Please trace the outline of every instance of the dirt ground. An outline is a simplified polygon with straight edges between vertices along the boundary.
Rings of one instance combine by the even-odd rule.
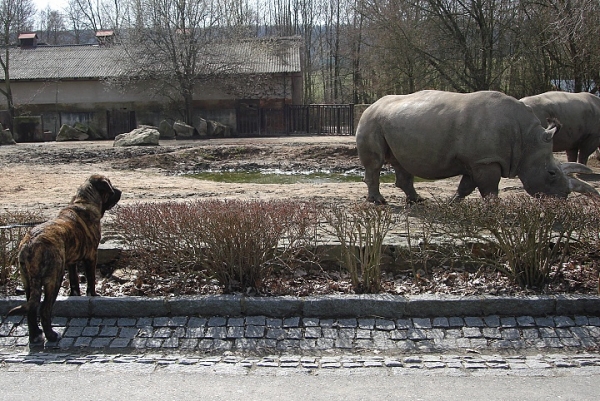
[[[278,169],[284,171],[301,171],[363,172],[357,156],[354,136],[313,136],[308,137],[238,138],[213,140],[161,141],[159,147],[114,148],[111,141],[24,143],[11,146],[0,146],[0,192],[1,206],[8,211],[25,211],[38,210],[50,218],[68,202],[78,186],[92,173],[106,174],[115,186],[123,191],[122,204],[141,202],[178,200],[204,198],[278,199],[285,198],[306,199],[310,198],[348,202],[358,201],[366,197],[366,186],[363,182],[291,184],[221,183],[190,178],[184,174],[196,171],[237,169]],[[415,184],[418,192],[427,197],[450,198],[456,189],[460,176],[449,179]],[[391,183],[381,184],[381,192],[390,204],[404,205],[404,194]],[[523,191],[519,179],[502,179],[501,194]],[[594,169],[600,171],[597,160],[593,159]],[[594,185],[600,188],[600,181],[590,181]]]
[[[114,185],[123,191],[121,205],[139,202],[172,201],[215,198],[260,199],[316,199],[350,204],[365,199],[367,192],[366,186],[363,182],[286,184],[222,183],[191,178],[189,173],[211,170],[244,170],[269,169],[287,172],[298,171],[363,172],[357,156],[354,136],[302,136],[298,137],[217,139],[211,140],[161,141],[159,146],[147,147],[115,148],[111,141],[25,143],[9,146],[0,146],[0,205],[6,211],[40,212],[49,219],[70,201],[76,189],[90,174],[101,173],[109,177]],[[522,293],[505,280],[499,280],[496,272],[455,273],[441,270],[427,278],[421,278],[425,285],[405,275],[384,278],[386,291],[396,293],[440,292],[461,294],[504,293]],[[323,294],[352,291],[347,278],[316,271],[305,275],[296,289],[287,293],[291,295]],[[431,182],[420,182],[415,185],[418,192],[425,197],[450,198],[456,190],[460,177]],[[155,283],[147,285],[148,291],[132,292],[124,289],[128,286],[108,278],[97,283],[104,295],[166,295],[167,291],[176,292],[181,289],[170,289],[157,294]],[[381,184],[381,192],[390,205],[401,206],[405,204],[405,195],[391,183]],[[597,272],[590,274],[582,271],[574,272],[583,292],[590,291],[597,283]],[[500,197],[524,191],[519,179],[502,179],[500,186]],[[600,185],[597,174],[584,177],[598,189]],[[589,162],[595,173],[600,173],[600,164],[594,156]],[[448,274],[455,274],[461,280],[451,280],[453,285],[448,285]],[[215,286],[205,286],[203,291],[211,294]],[[555,154],[559,160],[565,160],[564,154]]]

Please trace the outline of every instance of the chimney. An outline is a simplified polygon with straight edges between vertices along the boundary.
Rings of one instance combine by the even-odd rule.
[[[22,33],[18,35],[19,45],[22,49],[31,49],[37,47],[38,37],[36,33]]]
[[[98,44],[102,46],[104,45],[108,45],[113,44],[114,40],[114,31],[112,30],[101,30],[96,32],[96,37],[98,41]]]

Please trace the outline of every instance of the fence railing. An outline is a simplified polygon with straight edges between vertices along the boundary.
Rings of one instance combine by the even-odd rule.
[[[331,105],[313,104],[311,105],[287,105],[282,109],[258,108],[242,111],[238,109],[237,122],[238,134],[247,135],[262,135],[293,134],[354,135],[354,104]]]

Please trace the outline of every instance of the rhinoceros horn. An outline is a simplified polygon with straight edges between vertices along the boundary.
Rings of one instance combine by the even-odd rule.
[[[568,174],[581,173],[593,173],[593,170],[585,165],[578,163],[572,162],[560,163],[561,170],[567,175],[570,191],[573,192],[586,193],[599,195],[597,191],[594,187],[587,183],[577,178],[571,176]]]
[[[589,174],[593,173],[593,170],[585,165],[580,163],[572,162],[571,162],[560,163],[560,167],[563,172],[563,173],[568,174],[580,173]]]
[[[544,134],[543,135],[543,140],[546,142],[552,142],[553,136],[561,129],[562,125],[558,119],[554,118],[547,118],[548,126],[545,130]]]
[[[567,176],[569,184],[570,191],[573,192],[585,193],[597,195],[600,195],[594,187],[587,183],[583,181],[573,177]]]

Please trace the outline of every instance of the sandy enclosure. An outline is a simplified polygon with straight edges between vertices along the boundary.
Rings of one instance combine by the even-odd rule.
[[[317,169],[362,169],[355,153],[354,136],[315,136],[311,137],[243,138],[182,141],[160,141],[161,156],[148,155],[151,149],[114,148],[111,141],[25,143],[9,146],[0,146],[0,196],[2,208],[9,211],[38,210],[50,217],[67,204],[78,186],[92,173],[106,174],[115,186],[123,191],[122,204],[157,201],[175,201],[210,198],[265,199],[316,199],[346,203],[362,200],[366,195],[366,185],[361,182],[348,183],[288,184],[222,183],[201,180],[180,174],[187,164],[198,163],[199,156],[189,154],[192,149],[237,149],[237,155],[233,163],[231,154],[227,153],[221,160],[212,156],[208,164],[213,170],[230,166],[249,169],[255,166],[279,168],[294,168],[298,166]],[[416,190],[426,197],[450,197],[456,189],[460,176],[449,179],[417,183]],[[404,194],[391,183],[381,185],[381,192],[391,205],[404,205]],[[501,184],[501,195],[523,191],[521,182],[517,179],[502,179]],[[589,177],[592,185],[600,187],[596,177]],[[598,173],[598,161],[594,159],[590,164]],[[244,147],[250,147],[257,151],[244,153]],[[170,157],[168,161],[159,161],[165,155]],[[564,159],[564,155],[556,154],[557,158]]]

